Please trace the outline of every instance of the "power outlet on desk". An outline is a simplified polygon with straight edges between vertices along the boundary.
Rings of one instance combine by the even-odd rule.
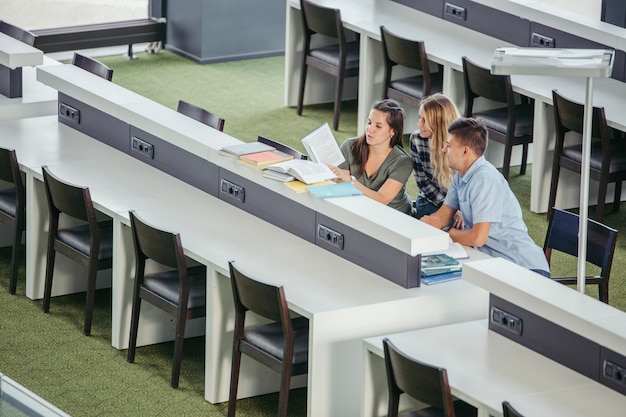
[[[451,3],[446,2],[445,4],[444,13],[447,17],[448,16],[464,21],[466,20],[466,9],[463,7],[455,5]]]
[[[507,312],[497,307],[492,307],[490,317],[491,322],[495,325],[519,336],[522,334],[522,330],[523,326],[522,319]]]
[[[80,111],[77,109],[68,105],[62,102],[59,105],[59,116],[66,120],[67,120],[77,125],[80,124]]]
[[[323,241],[328,243],[334,247],[338,249],[343,250],[344,246],[344,236],[340,233],[321,224],[318,224],[318,238]]]
[[[533,32],[531,36],[531,46],[536,47],[551,48],[555,48],[555,41],[553,38],[546,36]]]
[[[229,196],[237,200],[241,203],[244,203],[245,199],[245,189],[242,187],[228,180],[222,179],[221,181],[220,192]]]
[[[602,373],[603,377],[609,380],[622,384],[626,384],[626,367],[618,365],[613,362],[608,360],[604,360],[602,368]]]
[[[133,136],[131,139],[131,152],[141,155],[150,159],[154,159],[154,146],[151,144],[145,141]]]

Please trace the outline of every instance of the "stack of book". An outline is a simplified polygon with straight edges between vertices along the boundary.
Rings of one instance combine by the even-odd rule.
[[[437,254],[422,255],[421,266],[421,282],[422,282],[428,285],[430,284],[448,281],[460,278],[462,271],[462,265],[458,260],[451,256],[443,253]]]
[[[261,142],[251,142],[242,144],[228,146],[220,149],[219,154],[223,156],[229,157],[234,159],[238,159],[243,162],[257,167],[261,167],[286,161],[293,159],[293,156],[278,150],[271,146]]]

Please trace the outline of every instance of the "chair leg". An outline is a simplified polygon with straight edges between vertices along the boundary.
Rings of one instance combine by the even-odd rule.
[[[608,293],[608,284],[606,283],[602,283],[598,285],[599,299],[602,302],[609,304]]]
[[[619,208],[621,200],[621,195],[622,181],[616,181],[615,184],[614,200],[613,207],[613,212],[615,212],[619,211]]]
[[[303,100],[304,96],[306,79],[308,67],[306,63],[306,57],[303,61],[300,77],[300,82],[298,96],[297,111],[297,115],[301,116],[303,108]]]
[[[522,146],[523,151],[522,156],[522,158],[520,170],[520,175],[525,175],[526,173],[527,164],[528,150],[529,146],[526,142]]]
[[[549,201],[548,208],[547,213],[548,211],[548,220],[552,213],[555,204],[557,189],[559,179],[560,169],[560,164],[557,163],[553,165],[552,177],[550,187]]]
[[[239,349],[239,340],[235,340],[232,357],[231,380],[229,397],[228,412],[228,417],[235,417],[236,403],[237,398],[238,382],[240,370],[241,358],[241,353]]]
[[[20,259],[21,246],[22,230],[21,226],[17,223],[13,243],[10,275],[9,294],[15,294],[17,285],[19,267]]]
[[[95,301],[95,294],[97,277],[98,267],[98,260],[96,259],[90,261],[88,272],[87,292],[86,297],[85,313],[84,336],[90,336],[93,318],[93,313]]]
[[[337,80],[334,109],[333,118],[333,128],[336,132],[338,129],[341,109],[342,99],[343,94],[344,72],[345,71],[341,70],[337,79]]]
[[[179,384],[181,365],[182,359],[184,338],[186,323],[186,308],[184,309],[181,308],[179,312],[179,316],[177,319],[176,333],[174,349],[173,363],[172,367],[171,388],[177,388]]]
[[[596,213],[596,221],[602,222],[604,214],[604,210],[606,198],[606,193],[608,185],[606,181],[600,181],[599,185],[598,194],[597,208]]]
[[[508,144],[505,145],[505,150],[503,163],[502,174],[508,182],[509,178],[510,168],[510,163],[512,151],[512,145]]]
[[[290,358],[284,357],[283,359],[283,363],[281,375],[281,382],[279,398],[279,404],[278,417],[286,417],[288,409],[288,401],[290,389],[290,384],[292,369],[292,362],[293,354],[288,356]]]
[[[137,340],[138,328],[140,311],[141,307],[141,298],[134,296],[131,317],[131,323],[129,341],[129,345],[127,355],[127,363],[133,363],[135,359],[136,346]]]
[[[47,257],[45,278],[45,282],[43,300],[42,309],[44,313],[48,313],[50,305],[51,293],[53,281],[53,276],[55,260],[56,252],[52,246],[54,242],[50,242],[49,245]]]

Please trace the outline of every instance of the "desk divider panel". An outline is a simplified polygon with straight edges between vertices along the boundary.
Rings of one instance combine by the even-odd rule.
[[[228,170],[220,167],[219,172],[219,189],[218,198],[273,224],[295,235],[312,243],[315,241],[315,211],[307,207]]]
[[[607,385],[600,377],[600,345],[582,336],[497,296],[490,294],[489,313],[489,329],[555,361],[588,377]],[[518,326],[511,325],[518,320]],[[517,326],[517,332],[512,328]]]
[[[191,185],[216,197],[218,196],[218,166],[201,157],[174,145],[169,142],[144,131],[134,126],[130,126],[130,139],[127,135],[125,152],[138,159]]]
[[[22,68],[20,67],[13,69],[10,68],[1,64],[0,65],[0,94],[1,94],[9,98],[13,98],[22,97]]]
[[[431,15],[441,18],[443,18],[443,12],[444,0],[391,0],[393,1],[407,6]]]
[[[317,212],[315,244],[385,278],[405,288],[412,288],[420,286],[419,274],[420,276],[421,255],[411,256],[363,233],[320,213]]]
[[[58,96],[58,121],[108,145],[123,152],[128,153],[128,148],[129,126],[128,124],[104,112],[71,97],[59,91]]]

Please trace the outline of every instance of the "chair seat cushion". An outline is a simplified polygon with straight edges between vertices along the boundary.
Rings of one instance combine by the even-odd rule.
[[[177,270],[167,271],[144,275],[143,286],[152,292],[164,298],[170,302],[177,305],[179,302],[179,292],[180,284]],[[201,265],[188,268],[188,275],[190,279],[190,289],[187,307],[191,309],[202,307],[206,305],[206,267]]]
[[[250,344],[258,347],[280,360],[283,358],[283,331],[280,323],[269,324],[251,327],[246,329],[244,333],[244,339]],[[309,320],[303,317],[292,319],[292,325],[297,334],[295,341],[293,365],[307,363],[308,359],[308,330]]]
[[[390,81],[390,87],[400,92],[420,99],[424,95],[423,86],[423,77],[419,75]],[[433,73],[431,76],[431,94],[437,93],[442,91],[442,79],[439,75],[439,73]]]
[[[1,211],[13,217],[16,215],[17,195],[15,188],[10,188],[6,189],[0,190],[0,211]]]
[[[477,112],[473,112],[473,117],[483,122],[489,129],[494,130],[503,134],[506,134],[508,126],[508,111],[506,107],[493,109]],[[532,135],[533,131],[533,106],[529,104],[520,104],[516,106],[516,123],[514,135],[515,137],[519,137]]]
[[[337,67],[339,67],[340,61],[339,45],[334,45],[323,46],[319,48],[311,49],[310,56],[317,59]],[[347,51],[345,69],[347,70],[359,68],[359,42],[351,42],[347,44]]]
[[[81,252],[86,256],[89,256],[90,246],[90,232],[88,224],[59,230],[57,240]],[[100,260],[112,258],[113,235],[112,221],[104,221],[97,224],[102,231],[98,259]]]
[[[609,168],[609,173],[613,173],[626,171],[626,144],[616,144],[612,141],[611,160]],[[590,167],[595,170],[599,171],[601,169],[602,161],[602,143],[599,141],[593,141],[591,145]],[[562,153],[562,157],[579,163],[582,161],[582,145],[574,145],[572,146],[564,147]]]

